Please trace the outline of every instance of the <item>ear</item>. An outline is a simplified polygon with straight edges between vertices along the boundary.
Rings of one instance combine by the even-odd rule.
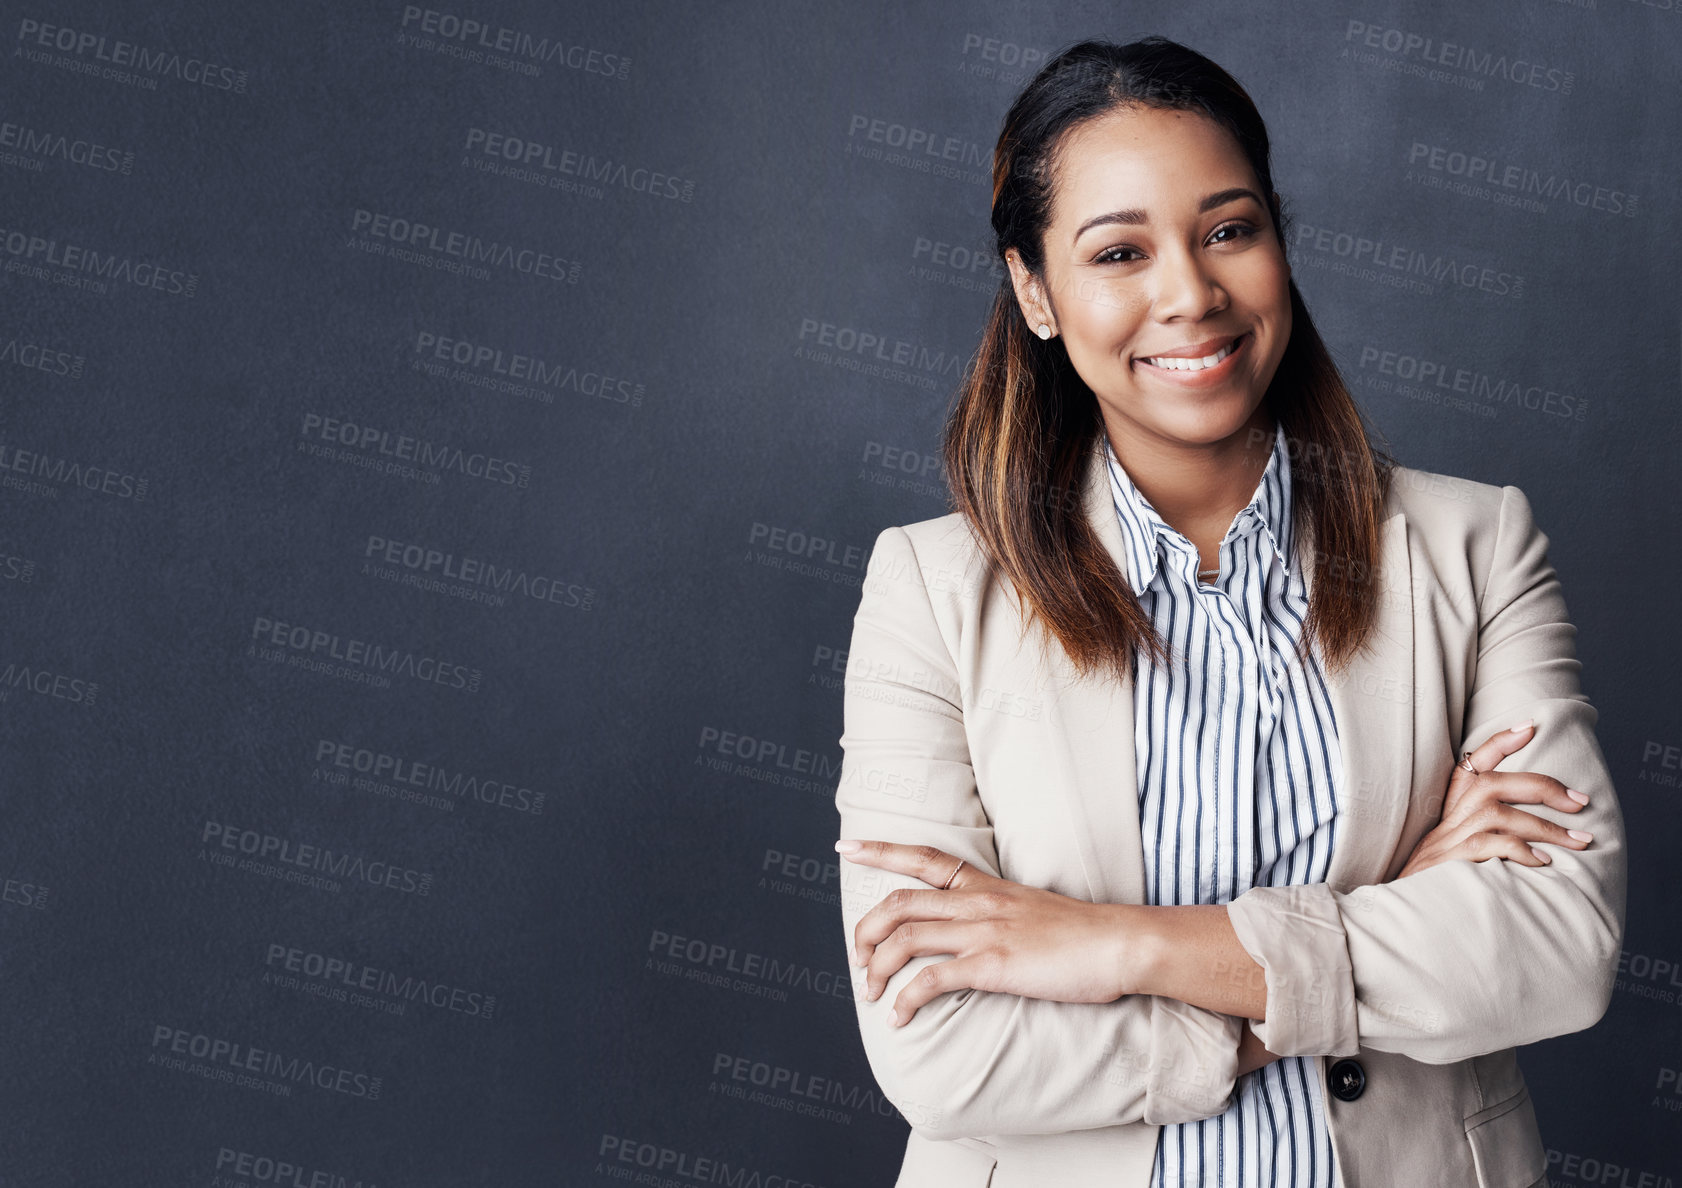
[[[1027,268],[1016,249],[1012,248],[1006,251],[1006,262],[1010,272],[1012,287],[1023,315],[1031,331],[1036,329],[1042,323],[1050,326],[1054,336],[1058,332],[1057,321],[1042,284]]]

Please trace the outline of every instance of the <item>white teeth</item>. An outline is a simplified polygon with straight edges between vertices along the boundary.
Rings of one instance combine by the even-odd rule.
[[[1241,336],[1214,354],[1200,358],[1180,358],[1176,357],[1146,358],[1146,362],[1165,369],[1195,371],[1215,366],[1231,354],[1241,340]]]

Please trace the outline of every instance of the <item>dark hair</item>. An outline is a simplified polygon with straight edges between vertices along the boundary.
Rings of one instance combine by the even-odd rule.
[[[1028,329],[1007,273],[994,299],[981,344],[964,377],[946,425],[942,454],[955,508],[970,524],[990,562],[1011,580],[1029,623],[1040,619],[1081,671],[1108,664],[1119,676],[1128,674],[1137,648],[1164,662],[1169,651],[1079,505],[1102,421],[1096,397],[1074,369],[1060,338],[1042,342]],[[1283,248],[1288,217],[1274,194],[1267,130],[1253,102],[1238,82],[1212,60],[1168,38],[1153,36],[1124,45],[1084,40],[1051,59],[1018,96],[1006,116],[994,151],[991,219],[999,258],[1014,248],[1031,273],[1044,280],[1044,236],[1050,217],[1059,153],[1072,129],[1115,109],[1137,105],[1202,113],[1230,131],[1254,170]],[[1265,400],[1290,449],[1296,550],[1313,548],[1318,562],[1299,651],[1317,641],[1330,667],[1340,667],[1358,650],[1376,619],[1375,573],[1382,511],[1394,459],[1370,443],[1365,423],[1291,280],[1292,331]]]

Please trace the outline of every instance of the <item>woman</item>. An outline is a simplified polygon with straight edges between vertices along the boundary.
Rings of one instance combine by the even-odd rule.
[[[1086,41],[1049,62],[1008,112],[995,153],[992,224],[1009,270],[947,429],[944,454],[957,512],[879,534],[849,649],[840,786],[843,908],[864,1047],[883,1090],[912,1123],[899,1188],[1115,1185],[1510,1186],[1545,1184],[1544,1153],[1514,1047],[1591,1026],[1606,1010],[1621,942],[1625,875],[1622,821],[1585,696],[1561,589],[1523,491],[1403,468],[1375,450],[1291,279],[1265,127],[1244,89],[1214,63],[1173,41],[1154,37],[1125,46]]]

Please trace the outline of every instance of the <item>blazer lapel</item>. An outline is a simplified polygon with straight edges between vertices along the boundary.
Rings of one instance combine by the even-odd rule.
[[[1379,614],[1365,645],[1340,674],[1325,673],[1342,755],[1342,782],[1329,883],[1337,892],[1386,879],[1408,807],[1413,771],[1413,615],[1405,517],[1395,510],[1381,524]],[[1144,903],[1144,866],[1137,789],[1133,682],[1103,673],[1079,675],[1062,647],[1050,647],[1046,723],[1050,780],[1063,799],[1083,873],[1094,902]],[[1125,577],[1129,569],[1121,529],[1113,504],[1100,436],[1087,469],[1082,505],[1098,536]],[[1314,576],[1313,550],[1303,549],[1304,577],[1312,592]]]
[[[1338,815],[1327,882],[1338,893],[1388,880],[1411,798],[1415,760],[1415,621],[1405,515],[1396,510],[1381,522],[1378,569],[1379,607],[1373,627],[1362,648],[1340,673],[1325,673],[1342,755],[1342,784],[1338,791]],[[1305,553],[1305,577],[1312,592],[1314,557]]]

